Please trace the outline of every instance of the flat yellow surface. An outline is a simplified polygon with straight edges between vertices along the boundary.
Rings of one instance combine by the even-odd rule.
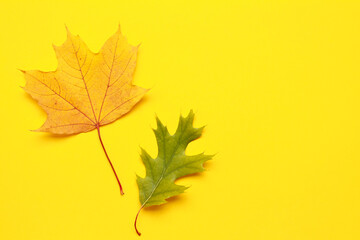
[[[119,240],[139,239],[133,228],[133,221],[139,205],[135,174],[143,176],[145,171],[139,156],[139,145],[156,155],[156,144],[151,128],[155,126],[155,114],[174,131],[180,113],[185,114],[192,108],[196,114],[195,126],[207,125],[204,136],[189,146],[189,155],[203,151],[217,154],[213,161],[206,164],[207,172],[182,179],[177,183],[191,186],[186,193],[171,200],[168,204],[143,211],[139,219],[139,229],[143,232],[142,239],[161,239],[328,240],[360,239],[360,149],[359,145],[360,40],[360,3],[356,1],[192,1],[75,1],[30,1],[1,1],[0,18],[0,110],[0,240],[90,240],[94,239]],[[97,52],[107,38],[115,32],[119,23],[131,44],[141,44],[135,79],[136,85],[151,88],[145,99],[126,116],[102,129],[103,140],[124,186],[125,195],[121,198],[116,182],[98,141],[96,131],[69,137],[59,137],[28,131],[37,128],[44,122],[46,115],[19,86],[24,85],[23,75],[16,68],[27,69],[54,70],[57,64],[52,44],[60,45],[66,38],[65,23],[74,34],[79,34],[92,50]]]

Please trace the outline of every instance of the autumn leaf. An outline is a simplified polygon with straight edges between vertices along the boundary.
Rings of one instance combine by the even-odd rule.
[[[154,160],[145,150],[141,149],[141,158],[146,170],[146,174],[145,178],[137,177],[137,182],[139,189],[139,195],[141,206],[136,216],[134,225],[137,233],[141,235],[137,228],[137,220],[140,212],[143,208],[155,205],[160,205],[166,203],[166,199],[174,196],[183,193],[188,187],[178,185],[174,183],[175,180],[183,176],[204,171],[203,163],[211,159],[213,156],[202,153],[194,156],[186,156],[185,151],[189,143],[197,139],[201,136],[204,127],[198,128],[193,127],[194,114],[191,110],[186,118],[180,116],[178,127],[174,135],[170,135],[166,126],[163,125],[157,117],[157,128],[154,132],[156,137],[158,148],[158,156]]]
[[[106,41],[99,53],[93,53],[79,37],[72,35],[67,28],[67,40],[60,46],[53,46],[58,60],[58,66],[55,71],[45,72],[37,70],[23,71],[26,80],[25,91],[30,94],[47,113],[47,118],[44,124],[36,131],[64,135],[82,133],[97,129],[99,139],[105,154],[117,180],[122,195],[123,191],[118,177],[103,144],[100,133],[100,127],[116,120],[131,110],[136,103],[143,97],[147,89],[132,85],[132,81],[137,59],[138,46],[131,46],[122,34],[119,27],[118,31]]]

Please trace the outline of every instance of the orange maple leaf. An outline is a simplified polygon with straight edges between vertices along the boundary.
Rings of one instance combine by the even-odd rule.
[[[119,27],[118,31],[106,41],[99,53],[92,53],[79,36],[73,36],[67,28],[67,39],[62,46],[54,46],[58,63],[56,71],[46,72],[35,70],[23,71],[26,80],[25,91],[30,94],[47,113],[47,118],[44,124],[35,131],[66,135],[81,133],[97,129],[100,142],[110,165],[118,182],[122,195],[123,191],[118,177],[103,144],[100,133],[100,127],[116,120],[131,110],[141,99],[148,90],[131,84],[136,65],[138,46],[131,46],[122,34]]]

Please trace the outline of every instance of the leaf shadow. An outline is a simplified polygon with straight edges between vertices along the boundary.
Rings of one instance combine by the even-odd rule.
[[[166,199],[167,203],[162,205],[155,205],[148,207],[144,208],[144,211],[147,212],[152,213],[156,213],[156,214],[162,211],[166,212],[167,210],[165,209],[170,208],[174,207],[169,205],[173,205],[171,203],[177,202],[181,200],[182,199],[184,194],[182,194]]]

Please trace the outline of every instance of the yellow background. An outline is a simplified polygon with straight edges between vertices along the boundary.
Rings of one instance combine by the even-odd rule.
[[[135,174],[144,175],[144,168],[139,157],[139,145],[155,156],[156,146],[151,127],[155,127],[155,114],[174,131],[180,113],[185,114],[192,108],[196,114],[195,126],[207,125],[203,137],[189,146],[189,155],[203,151],[217,154],[213,161],[206,164],[207,171],[202,174],[181,179],[178,183],[191,186],[186,192],[163,206],[144,210],[140,216],[139,227],[143,239],[258,239],[297,240],[360,239],[360,152],[359,148],[360,32],[360,3],[356,1],[155,1],[75,1],[1,1],[0,20],[0,82],[0,240],[24,239],[49,240],[93,239],[120,240],[139,239],[133,228],[133,221],[139,205]],[[98,51],[102,44],[116,31],[119,22],[131,44],[141,44],[135,79],[137,85],[151,88],[145,99],[129,114],[114,123],[102,128],[103,140],[124,186],[125,195],[121,198],[116,182],[98,141],[96,131],[69,137],[55,137],[48,134],[29,132],[41,126],[46,117],[44,113],[19,86],[24,85],[23,75],[16,68],[27,69],[55,70],[57,64],[51,43],[60,45],[66,38],[65,23],[74,34],[79,34],[93,51]]]

